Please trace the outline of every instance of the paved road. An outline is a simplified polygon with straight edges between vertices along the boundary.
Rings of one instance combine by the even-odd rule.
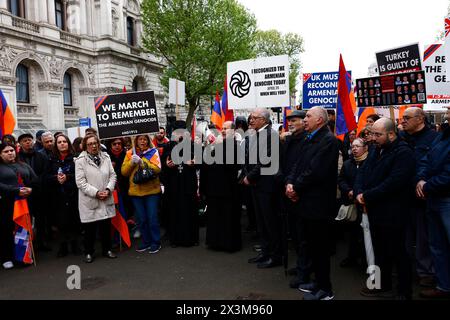
[[[254,265],[247,263],[247,259],[255,255],[251,247],[256,243],[249,234],[243,234],[244,246],[242,251],[232,254],[207,250],[203,244],[205,229],[201,228],[201,246],[189,248],[172,248],[164,241],[163,248],[158,254],[138,253],[133,250],[127,250],[118,254],[120,258],[113,260],[99,257],[91,264],[82,263],[82,256],[55,257],[56,252],[43,253],[38,256],[37,267],[32,266],[0,271],[0,299],[118,299],[207,300],[261,299],[278,300],[301,300],[303,295],[300,291],[288,288],[290,277],[285,277],[283,267],[261,270]],[[343,243],[339,243],[336,255],[332,258],[332,278],[336,299],[364,299],[359,294],[359,290],[365,282],[366,276],[361,270],[339,268],[338,263],[343,257],[345,250]],[[66,270],[69,265],[79,265],[81,269],[82,290],[68,290],[66,286],[67,275]],[[294,251],[290,249],[290,267],[294,264]]]

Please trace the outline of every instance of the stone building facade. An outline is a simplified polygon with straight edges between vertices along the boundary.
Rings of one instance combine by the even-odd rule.
[[[0,0],[0,86],[18,122],[16,126],[17,132],[33,132],[44,128],[55,131],[77,126],[80,118],[90,117],[95,125],[94,100],[96,96],[121,92],[124,86],[129,91],[153,90],[155,94],[160,124],[165,125],[168,118],[166,105],[168,100],[167,94],[161,85],[160,80],[164,67],[164,62],[151,54],[144,52],[140,46],[142,30],[140,0]],[[187,109],[181,107],[180,118],[184,119]]]

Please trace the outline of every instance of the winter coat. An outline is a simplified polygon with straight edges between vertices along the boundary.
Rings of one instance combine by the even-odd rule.
[[[75,161],[75,171],[76,183],[79,190],[79,208],[81,223],[87,223],[107,219],[115,216],[115,206],[113,196],[116,180],[116,175],[109,156],[106,152],[99,152],[98,156],[100,157],[101,161],[98,167],[85,150],[83,151]],[[96,198],[96,193],[107,189],[111,190],[108,198],[102,201]]]

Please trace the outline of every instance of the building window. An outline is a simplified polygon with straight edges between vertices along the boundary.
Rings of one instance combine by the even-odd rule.
[[[16,86],[17,102],[29,103],[29,84],[28,69],[25,65],[19,64],[16,71]]]
[[[25,18],[24,1],[25,0],[8,0],[8,11],[12,13],[14,15],[20,17]]]
[[[134,36],[134,22],[133,18],[129,17],[127,19],[127,42],[130,46],[134,46],[135,45]]]
[[[64,87],[63,94],[64,102],[64,106],[72,106],[72,81],[71,76],[70,74],[66,72],[64,76]]]
[[[138,91],[138,83],[136,79],[134,79],[132,83],[132,91],[136,91],[134,92]]]
[[[62,30],[65,30],[65,10],[63,2],[60,0],[55,0],[55,14],[56,26]]]

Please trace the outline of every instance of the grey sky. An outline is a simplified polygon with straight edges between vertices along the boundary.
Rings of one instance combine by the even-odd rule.
[[[450,0],[371,0],[310,0],[306,1],[282,0],[238,0],[254,14],[258,21],[258,27],[263,30],[276,29],[284,33],[289,32],[295,32],[303,36],[305,53],[301,56],[303,67],[302,72],[313,72],[338,71],[339,55],[341,52],[347,69],[353,71],[353,79],[367,76],[368,66],[375,61],[375,52],[400,46],[419,42],[421,51],[425,45],[434,43],[439,32],[444,29],[444,20]]]

